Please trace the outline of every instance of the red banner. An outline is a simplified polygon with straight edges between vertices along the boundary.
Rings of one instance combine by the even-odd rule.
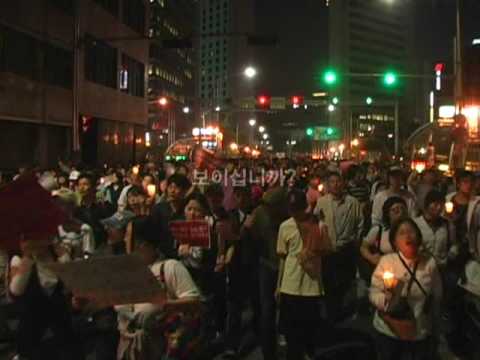
[[[172,234],[178,245],[182,245],[187,244],[191,246],[196,246],[206,248],[210,248],[211,244],[210,239],[210,227],[207,221],[201,220],[195,220],[193,221],[176,221],[170,222],[170,229]]]

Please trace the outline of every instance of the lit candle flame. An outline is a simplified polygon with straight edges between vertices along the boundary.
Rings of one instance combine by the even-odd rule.
[[[139,168],[138,166],[134,166],[132,169],[132,171],[134,175],[138,175],[139,173]]]
[[[395,277],[393,273],[389,271],[385,271],[383,275],[383,279],[385,287],[388,289],[390,289],[394,287],[395,285]]]
[[[324,188],[324,185],[323,184],[319,184],[318,186],[318,190],[319,192],[323,192]]]
[[[454,205],[453,202],[446,202],[445,205],[445,210],[447,214],[451,214],[452,213],[454,209]]]
[[[147,191],[149,196],[152,197],[154,197],[156,193],[156,186],[153,184],[149,184],[147,187]]]

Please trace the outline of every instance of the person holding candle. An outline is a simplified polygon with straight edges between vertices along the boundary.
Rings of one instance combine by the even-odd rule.
[[[414,221],[406,217],[394,224],[390,231],[390,240],[396,252],[382,257],[373,274],[370,291],[370,300],[377,310],[374,317],[373,323],[376,333],[378,352],[381,360],[390,360],[403,359],[406,355],[410,359],[416,360],[427,359],[434,357],[434,347],[439,326],[433,323],[439,319],[440,306],[442,297],[442,283],[439,271],[435,261],[432,257],[427,257],[421,253],[422,233]]]

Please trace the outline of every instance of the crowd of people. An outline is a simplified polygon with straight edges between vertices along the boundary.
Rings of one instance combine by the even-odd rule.
[[[314,359],[335,344],[340,357],[338,327],[361,313],[372,318],[372,343],[363,338],[365,357],[369,348],[380,360],[401,359],[435,359],[443,343],[458,356],[480,356],[474,319],[480,309],[480,176],[461,169],[449,176],[432,168],[420,173],[398,164],[286,160],[267,161],[225,160],[215,177],[211,171],[195,169],[192,163],[146,163],[129,167],[90,169],[59,163],[58,168],[45,170],[21,168],[12,179],[0,178],[0,192],[21,177],[34,174],[43,188],[49,192],[66,217],[56,234],[48,238],[23,237],[19,238],[20,252],[0,251],[1,296],[0,329],[4,336],[12,336],[16,345],[14,359],[86,359],[89,355],[99,360],[118,359],[213,359],[220,351],[224,359],[239,359],[246,326],[254,334],[265,360],[279,360],[279,339],[285,339],[287,360]],[[72,294],[45,263],[79,261],[93,257],[138,254],[166,292],[167,302],[108,306]],[[205,220],[210,224],[210,247],[180,245],[170,229],[171,221]],[[18,325],[12,330],[8,310],[12,304],[17,308]],[[342,338],[348,358],[353,358],[346,339]],[[368,294],[362,299],[359,283],[368,289]],[[32,213],[43,210],[26,205],[25,211]],[[251,313],[251,321],[245,325],[245,312]]]

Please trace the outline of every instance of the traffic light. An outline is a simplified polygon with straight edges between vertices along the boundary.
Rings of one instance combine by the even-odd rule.
[[[312,129],[313,137],[314,135],[314,140],[321,141],[327,141],[342,140],[342,132],[340,128],[332,126],[327,126],[329,127],[317,127],[314,129]],[[307,130],[307,136],[308,134],[308,128]]]
[[[387,87],[391,88],[396,86],[398,82],[398,76],[395,72],[391,71],[389,71],[385,73],[383,77],[383,84]]]
[[[271,97],[266,95],[259,95],[256,100],[256,108],[259,109],[269,109],[271,105]]]
[[[295,95],[291,97],[291,102],[294,107],[298,107],[304,104],[304,98],[303,96]]]
[[[373,98],[371,97],[367,97],[366,100],[365,99],[367,105],[371,105],[373,102]]]
[[[329,69],[325,71],[323,75],[323,80],[326,85],[332,86],[338,83],[338,75],[336,71],[332,69]]]
[[[314,134],[314,129],[310,127],[306,129],[306,135],[310,137],[312,137]]]
[[[335,96],[335,97],[332,98],[332,104],[337,105],[339,102],[339,98]]]

